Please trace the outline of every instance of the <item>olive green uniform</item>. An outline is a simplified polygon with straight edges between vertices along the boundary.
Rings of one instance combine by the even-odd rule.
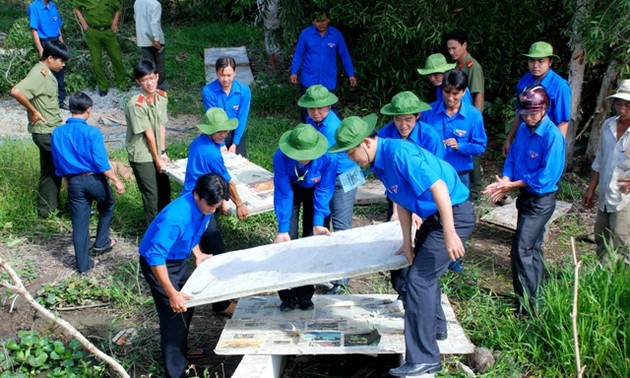
[[[167,110],[168,100],[166,92],[158,90],[155,95],[155,101],[151,101],[143,94],[134,95],[129,101],[125,109],[125,114],[127,125],[126,147],[129,161],[137,181],[141,193],[145,214],[148,224],[153,220],[160,210],[170,202],[170,183],[167,174],[158,172],[154,164],[145,134],[146,130],[153,129],[158,155],[167,149],[162,143],[162,127],[167,121]]]
[[[16,86],[28,99],[47,122],[39,121],[34,124],[29,123],[28,130],[32,135],[33,140],[40,152],[40,175],[38,189],[37,209],[40,216],[46,217],[50,212],[58,210],[61,178],[56,176],[51,151],[51,134],[54,128],[62,123],[58,99],[58,85],[56,79],[51,71],[44,63],[40,62],[34,66],[23,80],[19,82]]]
[[[105,92],[109,87],[105,73],[103,63],[103,50],[106,51],[111,61],[114,73],[116,85],[121,88],[126,86],[127,82],[125,75],[126,75],[122,60],[122,56],[119,44],[111,27],[114,14],[120,10],[121,6],[119,0],[73,0],[73,7],[80,10],[89,27],[85,32],[85,39],[91,56],[95,77],[99,90]]]
[[[484,93],[484,88],[485,84],[482,67],[469,53],[465,58],[463,63],[458,63],[458,68],[466,74],[468,78],[468,87],[473,97],[477,93]],[[473,169],[470,174],[470,183],[471,199],[478,199],[482,187],[481,178],[480,156],[474,154],[473,159]]]

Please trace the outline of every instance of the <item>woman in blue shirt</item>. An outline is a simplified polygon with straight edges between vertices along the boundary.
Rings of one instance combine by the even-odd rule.
[[[337,161],[336,155],[327,154],[328,144],[326,137],[311,126],[306,124],[298,124],[294,129],[286,132],[281,136],[278,149],[274,156],[273,162],[274,170],[274,208],[278,223],[278,233],[273,243],[279,243],[298,238],[298,221],[301,207],[303,212],[302,217],[302,237],[317,235],[329,234],[331,232],[324,225],[324,220],[330,213],[329,204],[334,193]],[[279,291],[279,295],[282,301],[280,311],[290,311],[298,307],[303,310],[309,310],[313,308],[313,303],[311,299],[314,293],[313,284],[300,287]]]
[[[236,129],[230,132],[225,140],[225,145],[228,151],[238,154],[246,158],[247,154],[245,135],[249,111],[251,104],[251,90],[247,85],[235,80],[236,72],[236,65],[235,61],[232,57],[224,56],[217,59],[215,66],[217,79],[206,85],[202,90],[202,100],[205,110],[214,107],[222,108],[227,114],[229,119],[238,118],[238,125]]]

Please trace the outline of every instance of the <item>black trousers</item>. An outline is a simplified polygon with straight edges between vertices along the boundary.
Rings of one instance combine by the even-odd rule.
[[[192,317],[194,312],[194,308],[190,308],[184,313],[179,313],[173,312],[170,306],[168,297],[164,289],[157,280],[145,258],[140,255],[140,264],[142,272],[150,288],[154,300],[160,323],[160,331],[162,355],[165,373],[165,377],[170,378],[183,378],[187,377],[185,370],[187,366],[188,334]],[[166,265],[171,282],[177,290],[181,290],[191,273],[187,260],[167,260]]]
[[[516,207],[518,211],[517,229],[513,239],[511,251],[511,263],[514,291],[522,305],[528,304],[534,309],[536,298],[546,278],[546,272],[542,247],[544,236],[545,226],[555,210],[555,193],[540,195],[533,194],[525,190],[521,190],[516,202]]]
[[[302,209],[302,237],[313,236],[314,197],[315,187],[305,188],[298,185],[292,185],[293,193],[293,203],[290,227],[289,234],[292,240],[298,239],[298,224],[300,213],[300,209]],[[306,285],[295,288],[280,290],[278,293],[282,301],[291,301],[310,300],[314,293],[314,285]]]
[[[207,228],[202,235],[199,243],[200,249],[203,253],[207,254],[218,255],[226,252],[226,249],[224,241],[222,237],[220,227],[217,218],[217,212],[211,218],[207,227]],[[211,304],[214,312],[221,312],[227,309],[231,302],[227,300]]]
[[[236,154],[240,155],[245,158],[247,158],[247,152],[246,137],[244,134],[236,148]],[[231,131],[229,131],[227,136],[225,140],[225,144],[228,149],[233,143],[234,130]]]

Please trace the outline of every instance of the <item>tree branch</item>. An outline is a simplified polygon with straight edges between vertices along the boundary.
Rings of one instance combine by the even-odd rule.
[[[12,268],[7,260],[0,259],[0,267],[7,272],[14,283],[13,285],[5,281],[0,281],[0,285],[25,298],[28,303],[38,311],[42,315],[61,327],[70,335],[76,339],[89,351],[97,357],[109,365],[122,377],[128,378],[130,377],[123,367],[113,358],[100,350],[68,322],[58,317],[35,300],[25,287],[17,274]]]

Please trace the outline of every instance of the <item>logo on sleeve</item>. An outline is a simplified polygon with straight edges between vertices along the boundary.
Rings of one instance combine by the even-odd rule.
[[[398,185],[395,185],[391,187],[390,191],[396,194],[397,194],[398,189]]]
[[[321,176],[319,177],[314,177],[310,180],[314,183],[318,183],[321,180]]]
[[[538,154],[536,152],[532,151],[531,151],[528,153],[530,154],[530,158],[533,159],[537,158],[538,156]]]
[[[329,48],[335,48],[336,44],[332,42],[329,42],[328,45]]]
[[[236,111],[238,111],[240,107],[241,106],[237,104],[233,106],[233,110]]]

